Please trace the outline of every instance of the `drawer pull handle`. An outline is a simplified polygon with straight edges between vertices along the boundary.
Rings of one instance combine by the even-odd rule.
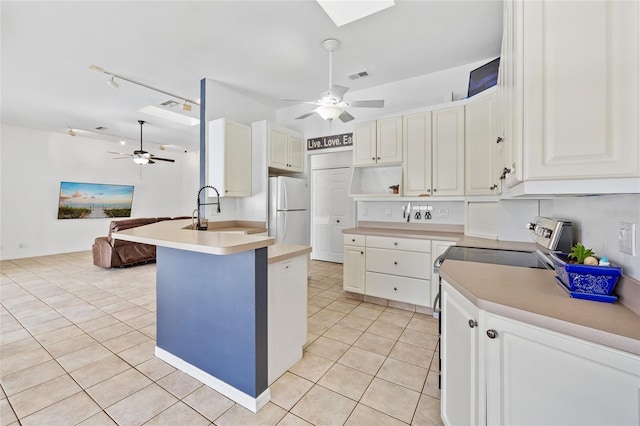
[[[491,339],[495,339],[498,335],[498,334],[495,330],[491,329],[488,329],[486,333],[489,338]]]
[[[473,320],[474,319],[469,319],[468,322],[468,324],[470,328],[474,328],[474,327],[478,326],[478,325],[477,321]]]
[[[398,244],[398,242],[394,242],[394,246],[397,246]]]
[[[355,242],[357,240],[353,239],[352,238],[352,242]]]
[[[362,251],[359,253],[364,254],[364,252]]]
[[[397,265],[399,263],[396,261],[394,261],[394,265]]]

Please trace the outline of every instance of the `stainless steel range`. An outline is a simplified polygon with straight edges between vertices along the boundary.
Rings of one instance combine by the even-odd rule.
[[[434,261],[434,270],[437,274],[445,260],[453,260],[494,264],[530,268],[553,269],[552,263],[544,254],[553,251],[570,252],[573,245],[572,226],[571,221],[537,216],[534,221],[526,224],[526,228],[530,230],[532,238],[536,243],[536,251],[523,251],[488,248],[468,247],[455,245],[450,247]],[[442,315],[440,303],[441,278],[438,279],[439,290],[433,304],[433,317],[439,319],[439,332],[441,325],[440,316]]]

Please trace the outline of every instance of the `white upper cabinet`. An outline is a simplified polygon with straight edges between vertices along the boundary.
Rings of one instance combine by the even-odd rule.
[[[251,173],[252,147],[252,135],[250,126],[228,120],[223,118],[209,122],[209,128],[207,152],[207,183],[218,189],[221,197],[251,197],[252,181]]]
[[[640,176],[640,52],[640,3],[636,1],[532,1],[514,0],[504,2],[504,34],[500,82],[500,98],[505,118],[502,128],[507,144],[507,167],[514,169],[506,182],[512,185],[520,181],[609,178],[636,178]]]
[[[503,162],[500,156],[503,143],[498,141],[496,96],[494,88],[489,91],[473,96],[465,106],[465,161],[466,165],[465,172],[465,195],[494,195],[500,193],[501,184],[500,179],[501,169]]]
[[[431,195],[432,187],[432,140],[431,111],[408,115],[403,117],[403,177],[402,192],[404,196],[419,196],[424,194]]]
[[[433,179],[432,183],[434,196],[464,195],[464,105],[458,105],[451,107],[432,110],[432,125]]]
[[[355,166],[382,164],[402,163],[402,117],[391,118],[356,124],[354,128],[353,155],[353,161]]]
[[[281,127],[269,124],[267,127],[269,136],[268,140],[269,152],[269,167],[290,172],[304,172],[304,141],[301,135],[291,130]]]

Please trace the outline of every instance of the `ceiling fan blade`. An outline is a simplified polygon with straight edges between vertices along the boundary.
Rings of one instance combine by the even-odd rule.
[[[338,118],[344,123],[354,120],[355,117],[354,117],[346,111],[343,111]]]
[[[295,119],[303,119],[308,117],[314,114],[315,112],[316,111],[312,111],[310,112],[309,112],[298,117]]]
[[[361,100],[359,101],[349,101],[349,106],[352,107],[361,107],[376,108],[380,108],[384,107],[384,100]]]
[[[343,95],[349,90],[349,87],[342,86],[337,84],[333,84],[330,89],[328,94],[332,97],[339,98],[337,99],[342,99]]]
[[[149,164],[155,164],[155,162],[151,160],[150,160],[146,163]]]
[[[128,157],[132,157],[134,155],[124,153],[108,151],[108,153],[119,155],[128,156]]]
[[[171,162],[175,162],[175,160],[173,159],[157,157],[153,155],[151,155],[150,163],[151,161],[152,163],[151,159],[155,160]]]

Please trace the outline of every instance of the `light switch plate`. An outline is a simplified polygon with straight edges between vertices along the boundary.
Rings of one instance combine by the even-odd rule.
[[[636,240],[636,225],[632,223],[619,222],[619,232],[618,236],[619,244],[619,251],[625,253],[635,256],[636,252],[635,242]]]

